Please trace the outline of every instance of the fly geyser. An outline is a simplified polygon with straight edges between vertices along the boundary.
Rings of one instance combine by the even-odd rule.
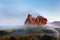
[[[46,25],[48,20],[46,19],[48,18],[44,18],[44,17],[39,15],[35,18],[30,14],[29,13],[27,18],[28,19],[26,19],[24,24],[30,26],[28,25],[37,26],[41,26]]]

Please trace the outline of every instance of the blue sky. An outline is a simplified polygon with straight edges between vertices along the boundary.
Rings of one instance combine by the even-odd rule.
[[[48,22],[56,21],[60,21],[60,0],[0,0],[0,26],[6,26],[6,25],[8,26],[12,26],[23,25],[28,13],[30,13],[34,16],[41,15],[47,18],[48,20]]]

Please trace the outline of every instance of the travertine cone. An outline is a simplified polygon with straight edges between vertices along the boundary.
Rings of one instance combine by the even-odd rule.
[[[35,18],[31,16],[33,15],[29,14],[28,15],[28,16],[25,22],[25,25],[31,25],[36,26],[41,25],[39,26],[44,25],[48,24],[47,23],[47,19],[41,16],[40,15]]]

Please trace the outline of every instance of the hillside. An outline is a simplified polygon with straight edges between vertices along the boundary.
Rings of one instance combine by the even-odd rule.
[[[55,22],[51,22],[49,23],[55,26],[60,26],[60,21],[53,21]]]

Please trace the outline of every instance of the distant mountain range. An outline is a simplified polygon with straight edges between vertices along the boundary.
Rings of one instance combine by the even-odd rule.
[[[56,21],[48,23],[51,24],[55,26],[60,26],[60,21]]]

